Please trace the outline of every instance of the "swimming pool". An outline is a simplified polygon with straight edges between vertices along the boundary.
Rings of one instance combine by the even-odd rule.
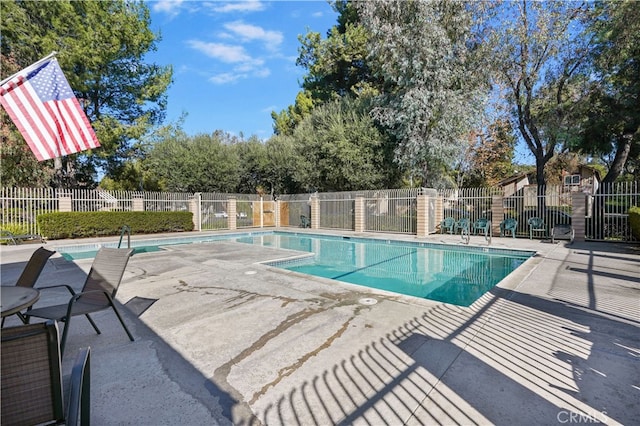
[[[393,292],[467,307],[497,284],[535,253],[527,251],[522,251],[416,242],[325,236],[320,235],[275,233],[270,235],[239,237],[236,241],[267,246],[311,252],[315,255],[300,259],[268,262],[269,265],[302,273]]]
[[[313,256],[289,260],[267,262],[268,265],[302,273],[393,292],[467,307],[493,287],[528,259],[535,252],[478,247],[364,238],[343,237],[291,232],[260,232],[211,236],[131,241],[136,253],[158,251],[161,247],[175,244],[204,243],[224,240],[313,253]],[[77,259],[93,257],[101,245],[83,245],[59,247],[58,251],[67,259]]]

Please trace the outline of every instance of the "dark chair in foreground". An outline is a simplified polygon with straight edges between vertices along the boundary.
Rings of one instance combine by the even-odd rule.
[[[38,234],[27,234],[17,235],[7,230],[0,230],[0,242],[5,240],[12,244],[16,245],[24,240],[31,241],[36,241],[41,243],[45,243],[44,239]]]
[[[491,222],[486,218],[481,218],[477,220],[476,220],[473,225],[473,233],[482,232],[486,239],[487,236],[488,237],[491,225]]]
[[[460,218],[456,223],[454,232],[457,234],[459,230],[462,236],[467,235],[469,235],[470,231],[470,222],[468,218]]]
[[[40,247],[33,253],[24,268],[15,285],[21,287],[28,287],[33,288],[48,260],[55,252],[46,249],[42,247]],[[16,314],[26,324],[26,318],[19,312]],[[5,318],[2,318],[2,325],[4,325]]]
[[[538,217],[533,217],[528,220],[528,222],[530,239],[534,238],[533,237],[534,233],[541,233],[544,239],[547,235],[547,231],[545,223],[543,219]]]
[[[133,249],[104,248],[103,246],[97,253],[83,287],[80,293],[76,293],[69,285],[62,285],[40,288],[40,292],[54,288],[64,287],[70,292],[72,297],[67,304],[58,305],[27,310],[25,314],[28,322],[30,317],[38,317],[65,322],[60,345],[63,354],[70,324],[72,316],[84,315],[89,321],[96,332],[102,334],[89,314],[112,308],[131,341],[135,340],[126,326],[114,302],[115,297]]]
[[[441,234],[445,232],[445,231],[450,234],[453,234],[455,229],[456,222],[454,218],[452,217],[446,217],[445,219],[441,221],[440,228]]]
[[[4,328],[1,337],[1,409],[0,424],[5,425],[27,425],[47,423],[74,425],[88,425],[90,420],[90,348],[80,349],[72,370],[69,393],[69,402],[65,411],[61,366],[61,357],[58,339],[58,329],[55,320],[43,323]]]
[[[304,215],[300,215],[300,226],[303,228],[310,228],[311,226],[311,224],[308,218]]]
[[[507,236],[507,232],[511,232],[511,237],[515,239],[518,222],[516,219],[511,218],[507,218],[500,223],[500,236]]]

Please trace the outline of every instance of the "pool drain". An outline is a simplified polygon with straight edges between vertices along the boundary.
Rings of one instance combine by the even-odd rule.
[[[373,298],[363,298],[359,300],[359,303],[363,305],[373,305],[377,304],[377,300]]]

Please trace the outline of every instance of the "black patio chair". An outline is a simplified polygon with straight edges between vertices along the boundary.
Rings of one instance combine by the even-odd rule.
[[[84,315],[89,321],[97,334],[102,334],[89,314],[111,308],[114,312],[131,341],[135,340],[126,326],[114,302],[115,297],[130,257],[133,253],[133,249],[106,248],[102,247],[97,252],[90,270],[80,293],[76,293],[69,285],[62,285],[39,288],[41,292],[54,288],[64,287],[72,294],[69,303],[27,310],[25,314],[27,321],[32,317],[38,317],[65,322],[60,346],[63,354],[65,347],[70,321],[73,316]]]
[[[33,288],[37,281],[48,260],[55,252],[41,247],[32,254],[21,274],[17,280],[15,285],[21,287],[28,287]],[[16,315],[26,324],[26,319],[21,312],[17,312]],[[0,326],[4,326],[5,317],[3,318]]]
[[[90,421],[90,348],[80,349],[74,364],[71,375],[68,406],[65,410],[61,365],[61,356],[58,338],[58,330],[56,321],[48,321],[44,323],[15,326],[3,329],[1,337],[1,404],[0,423],[4,426],[10,425],[57,424],[77,425],[79,420],[81,425],[88,425]]]

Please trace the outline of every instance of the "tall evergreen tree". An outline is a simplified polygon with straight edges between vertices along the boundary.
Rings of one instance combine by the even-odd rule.
[[[154,125],[162,122],[166,105],[166,91],[171,81],[172,68],[146,63],[143,56],[154,49],[158,36],[151,31],[149,10],[143,2],[122,0],[95,1],[89,0],[44,2],[11,0],[0,2],[0,16],[2,20],[2,36],[1,55],[3,75],[16,67],[4,67],[12,62],[22,69],[53,51],[58,51],[57,58],[76,96],[80,100],[101,144],[100,149],[64,157],[61,171],[69,172],[59,177],[58,184],[73,186],[82,184],[89,185],[98,167],[112,175],[118,172],[123,161],[131,155],[135,142]],[[23,142],[13,133],[2,142],[13,145]],[[86,176],[79,176],[82,170]]]

